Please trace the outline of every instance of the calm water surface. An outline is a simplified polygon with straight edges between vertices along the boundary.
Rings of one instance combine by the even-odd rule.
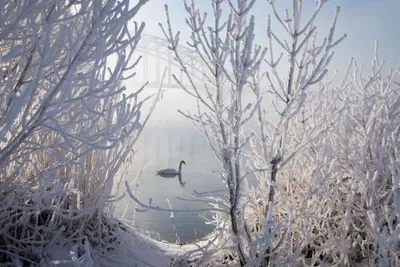
[[[194,190],[202,192],[225,188],[219,178],[212,174],[214,170],[219,169],[219,163],[213,156],[205,138],[192,126],[190,122],[177,113],[176,109],[190,106],[190,100],[182,92],[175,89],[164,95],[162,100],[151,118],[148,126],[143,132],[136,146],[138,153],[129,169],[127,181],[130,182],[143,170],[140,182],[135,182],[131,187],[133,192],[138,184],[136,194],[142,202],[147,203],[152,197],[152,205],[169,208],[167,198],[174,209],[197,209],[205,207],[200,203],[178,200],[177,197],[192,199],[191,194]],[[149,234],[153,237],[172,242],[177,241],[176,231],[181,242],[189,241],[204,236],[213,230],[213,226],[206,224],[200,213],[174,213],[175,232],[170,213],[157,211],[135,212],[135,203],[126,197],[118,203],[114,216],[121,218],[124,214],[124,219],[134,224],[135,227]],[[182,187],[177,178],[164,178],[155,175],[155,170],[171,167],[178,169],[180,160],[185,160],[186,164],[182,169],[182,180],[187,183]],[[182,100],[176,102],[176,98]]]

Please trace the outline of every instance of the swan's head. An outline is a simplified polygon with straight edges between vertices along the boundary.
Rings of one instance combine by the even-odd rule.
[[[185,164],[186,165],[185,161],[183,160],[181,160],[181,164]]]

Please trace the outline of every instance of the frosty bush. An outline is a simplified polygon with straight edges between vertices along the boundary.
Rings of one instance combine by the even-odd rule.
[[[390,70],[386,78],[382,73],[383,62],[379,62],[376,51],[370,76],[363,75],[362,67],[352,62],[343,82],[333,88],[326,94],[306,102],[304,112],[298,113],[292,128],[290,143],[300,143],[309,138],[309,131],[325,117],[323,111],[327,110],[328,103],[336,103],[333,105],[341,108],[340,116],[331,117],[326,122],[329,126],[328,130],[323,132],[295,157],[293,161],[282,169],[276,185],[276,200],[274,204],[273,219],[277,223],[276,248],[271,256],[276,265],[283,262],[309,266],[325,264],[329,265],[364,266],[395,266],[399,264],[399,214],[398,210],[399,178],[398,152],[399,144],[399,116],[395,115],[400,111],[398,96],[400,88],[397,82],[400,69]],[[265,187],[247,190],[251,208],[253,221],[263,221],[263,207],[260,203],[266,203]],[[329,86],[329,81],[325,80],[322,85]],[[334,101],[332,95],[338,96]]]
[[[142,128],[140,123],[142,102],[137,99],[142,89],[128,95],[121,82],[134,74],[132,70],[136,65],[132,57],[144,26],[135,24],[128,27],[128,23],[148,0],[140,0],[133,6],[127,1],[103,0],[85,1],[52,1],[0,1],[2,8],[0,12],[0,167],[0,262],[14,264],[20,260],[33,265],[45,260],[54,242],[61,236],[65,236],[65,242],[75,242],[81,247],[76,257],[89,253],[90,246],[105,247],[115,241],[112,237],[113,226],[107,223],[107,208],[111,200],[111,191],[114,178],[124,160],[129,154]]]

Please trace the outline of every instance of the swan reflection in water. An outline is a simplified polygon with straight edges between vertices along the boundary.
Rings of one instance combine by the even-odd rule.
[[[179,165],[178,171],[173,168],[162,169],[157,171],[156,170],[158,176],[165,178],[174,178],[178,175],[178,179],[181,186],[183,186],[187,183],[182,181],[182,164],[186,164],[184,160],[181,160],[180,164]]]
[[[177,175],[178,177],[179,182],[182,187],[187,183],[185,182],[183,182],[182,179],[182,174],[161,174],[157,173],[158,176],[165,178],[175,178]]]

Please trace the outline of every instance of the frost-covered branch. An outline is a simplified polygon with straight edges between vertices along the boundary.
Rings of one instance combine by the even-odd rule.
[[[125,181],[125,185],[127,189],[127,191],[131,199],[132,199],[142,207],[146,209],[147,210],[153,210],[176,213],[183,212],[204,212],[208,211],[229,213],[227,210],[217,208],[207,209],[208,208],[202,209],[178,209],[166,208],[162,208],[158,206],[153,206],[152,203],[152,199],[149,200],[149,205],[145,204],[135,197],[131,190],[127,181]],[[140,211],[145,211],[143,210],[142,210]]]

